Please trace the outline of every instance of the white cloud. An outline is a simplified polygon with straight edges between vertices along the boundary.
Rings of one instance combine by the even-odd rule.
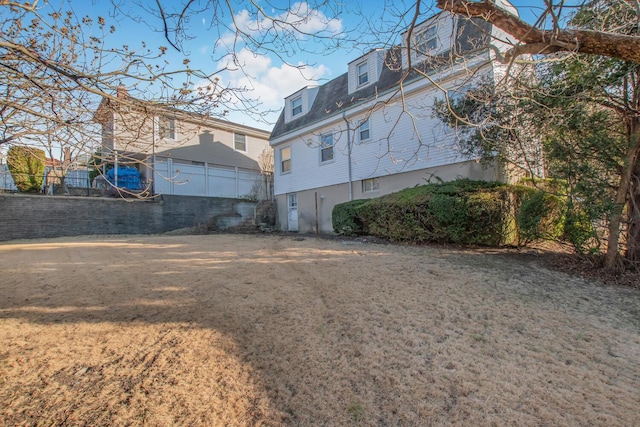
[[[322,11],[310,8],[308,2],[296,2],[287,11],[271,16],[258,15],[256,20],[255,15],[244,9],[234,15],[234,20],[231,30],[222,35],[218,41],[218,46],[224,46],[228,49],[233,46],[239,39],[239,34],[245,34],[252,37],[269,35],[270,40],[287,38],[291,37],[300,40],[312,35],[326,37],[338,36],[343,30],[342,21],[338,18],[329,18]]]
[[[215,48],[217,52],[225,51],[229,53],[215,65],[224,87],[246,89],[242,96],[261,102],[258,110],[281,110],[285,97],[306,86],[313,85],[319,80],[329,77],[331,71],[324,65],[311,66],[296,61],[298,67],[286,64],[273,65],[274,55],[269,56],[256,53],[250,49],[261,50],[262,46],[255,45],[245,48],[243,34],[264,42],[267,47],[275,50],[282,49],[286,50],[289,42],[306,43],[307,34],[325,37],[338,36],[343,30],[342,21],[338,19],[330,19],[320,11],[311,8],[307,2],[296,2],[287,10],[273,12],[271,17],[266,17],[252,13],[245,9],[235,14],[230,30],[220,37]],[[263,128],[269,127],[253,121],[247,113],[232,112],[227,118],[236,122]],[[273,122],[277,119],[279,113],[273,113],[267,118]],[[310,50],[305,56],[312,55]],[[236,103],[238,110],[241,104]]]
[[[322,65],[315,67],[301,64],[297,64],[300,68],[285,64],[278,66],[271,66],[271,60],[267,57],[257,57],[254,63],[246,68],[251,71],[247,75],[241,71],[228,73],[228,81],[231,87],[244,87],[252,89],[252,93],[246,94],[253,99],[258,99],[262,102],[265,109],[278,109],[284,104],[284,98],[303,87],[316,84],[318,80],[329,75],[329,69]]]
[[[284,104],[284,98],[304,87],[316,84],[320,79],[329,78],[330,70],[322,64],[314,67],[300,63],[297,67],[287,64],[273,65],[271,58],[264,56],[257,56],[244,48],[237,54],[238,64],[243,66],[233,71],[224,71],[217,75],[225,87],[244,89],[242,96],[259,102],[258,111],[276,110],[268,115],[266,119],[273,123],[277,120],[278,115]],[[228,118],[236,122],[262,128],[271,128],[261,123],[255,122],[248,112],[232,112]],[[228,102],[237,105],[240,109],[240,103],[233,99]],[[219,65],[219,69],[224,68],[225,63]]]

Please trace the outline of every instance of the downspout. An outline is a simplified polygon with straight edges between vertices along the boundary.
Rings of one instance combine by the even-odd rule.
[[[152,197],[156,195],[155,188],[156,166],[156,158],[155,147],[157,143],[158,121],[157,117],[155,115],[152,120],[152,154],[151,177],[151,186],[150,188]]]
[[[347,126],[347,136],[348,170],[348,181],[349,201],[353,201],[352,178],[352,144],[350,130],[350,124],[346,117],[346,112],[343,112],[342,116]]]

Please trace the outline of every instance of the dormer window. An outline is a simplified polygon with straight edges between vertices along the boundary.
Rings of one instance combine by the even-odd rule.
[[[291,101],[292,115],[293,116],[295,116],[302,113],[302,97],[300,96]]]
[[[385,49],[375,49],[360,57],[352,61],[348,65],[348,94],[351,94],[367,86],[376,84],[379,81],[385,61],[386,51]]]
[[[437,47],[437,29],[435,25],[434,25],[417,34],[415,40],[416,50],[419,54],[426,55],[438,48]]]
[[[358,76],[358,85],[360,86],[365,84],[369,81],[368,72],[368,67],[367,62],[362,62],[364,63],[359,64],[357,68]]]

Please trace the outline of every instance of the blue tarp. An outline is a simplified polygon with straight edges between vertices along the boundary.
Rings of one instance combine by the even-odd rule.
[[[107,172],[107,180],[112,184],[119,188],[136,191],[144,189],[141,181],[139,172],[136,168],[124,166],[125,167],[118,167],[117,174],[117,184],[115,181],[115,169],[112,169]]]

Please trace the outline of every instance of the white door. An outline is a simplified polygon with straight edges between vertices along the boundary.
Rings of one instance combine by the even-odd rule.
[[[287,194],[288,214],[288,231],[292,231],[297,232],[298,230],[298,213],[297,194]]]

